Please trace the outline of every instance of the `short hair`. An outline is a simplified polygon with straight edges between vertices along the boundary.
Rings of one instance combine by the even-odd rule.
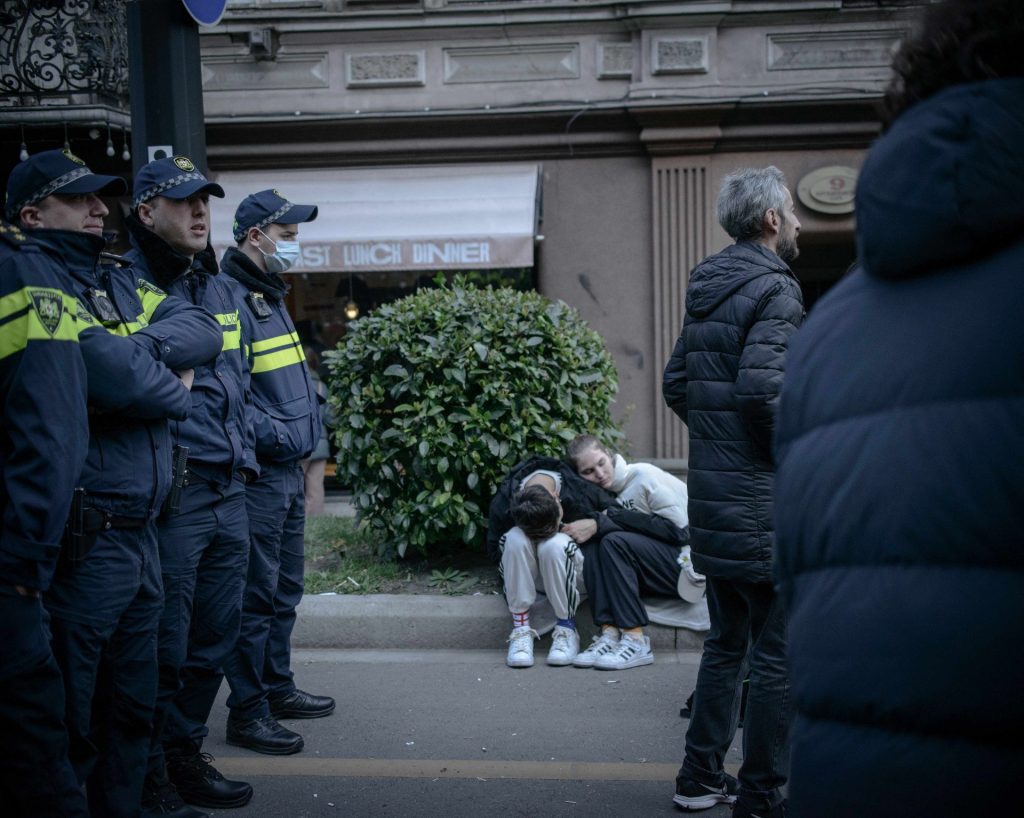
[[[514,523],[532,540],[545,540],[557,533],[561,516],[561,508],[557,499],[543,486],[531,485],[519,491],[513,496],[510,511]]]
[[[893,77],[885,93],[884,103],[887,126],[906,109],[950,86],[1002,77],[1024,76],[1024,60],[1020,58],[1021,41],[1024,36],[1024,4],[1019,0],[948,0],[924,8],[917,27],[901,44],[893,60]]]
[[[765,212],[769,209],[774,209],[782,221],[785,221],[786,182],[783,174],[775,165],[762,168],[745,168],[734,171],[724,178],[718,197],[716,208],[718,221],[730,237],[737,241],[759,239],[763,234],[763,221]]]
[[[567,445],[566,457],[576,471],[578,471],[579,465],[579,458],[583,452],[595,447],[611,458],[613,457],[611,450],[595,436],[588,434],[582,434],[577,436]]]

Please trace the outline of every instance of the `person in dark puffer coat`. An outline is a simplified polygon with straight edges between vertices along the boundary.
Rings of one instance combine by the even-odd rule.
[[[664,374],[663,393],[667,405],[688,425],[690,440],[688,484],[690,535],[694,568],[706,576],[711,628],[700,667],[684,762],[678,776],[674,803],[687,810],[702,809],[736,801],[735,816],[782,815],[788,758],[789,699],[785,651],[785,617],[772,585],[773,535],[771,443],[787,345],[804,315],[800,287],[787,262],[796,257],[799,223],[781,171],[771,168],[737,171],[725,179],[718,201],[718,218],[737,243],[704,260],[691,274],[682,330]],[[733,737],[745,659],[749,651],[750,677],[738,798],[722,764]]]
[[[970,0],[930,8],[923,30],[896,55],[897,80],[890,95],[899,117],[868,155],[857,189],[857,236],[861,265],[820,301],[791,350],[780,411],[776,513],[780,589],[789,609],[794,708],[790,818],[1001,815],[1011,813],[1024,772],[1024,666],[1018,653],[1024,641],[1024,350],[1019,335],[1024,309],[1024,124],[1024,5],[1017,0]]]

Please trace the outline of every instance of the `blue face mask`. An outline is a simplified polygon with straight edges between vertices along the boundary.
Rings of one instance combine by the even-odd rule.
[[[269,254],[258,248],[263,255],[268,272],[272,274],[279,274],[290,269],[299,258],[301,253],[300,243],[296,241],[282,241],[274,242],[262,231],[258,231],[275,247],[275,253]]]

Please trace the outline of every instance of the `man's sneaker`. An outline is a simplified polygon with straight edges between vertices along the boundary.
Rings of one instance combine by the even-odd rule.
[[[601,670],[621,670],[646,665],[653,664],[653,655],[651,651],[649,638],[645,635],[639,638],[624,634],[614,649],[598,657],[595,661],[594,668]]]
[[[198,747],[191,743],[193,751],[179,754],[166,753],[168,776],[183,800],[197,806],[217,809],[222,808],[234,808],[243,806],[251,800],[254,791],[248,783],[228,780],[212,766],[213,757],[207,753],[199,752]]]
[[[617,647],[619,640],[617,629],[606,629],[593,638],[590,646],[585,650],[577,654],[572,663],[575,667],[584,668],[590,668],[594,666],[597,659]]]
[[[512,631],[508,640],[509,644],[506,662],[509,667],[516,668],[532,667],[534,663],[533,648],[533,640],[539,636],[531,627],[518,627]]]
[[[551,647],[547,656],[547,664],[553,666],[566,666],[571,664],[579,651],[579,636],[576,630],[557,625],[553,631]]]
[[[676,781],[676,792],[672,802],[685,810],[701,810],[708,809],[722,803],[731,804],[735,803],[739,789],[737,780],[733,776],[726,774],[723,785],[719,787],[713,787],[699,783],[687,777],[677,776]]]
[[[786,818],[787,810],[787,801],[783,801],[770,808],[755,808],[744,802],[737,801],[734,807],[733,814],[733,818]]]

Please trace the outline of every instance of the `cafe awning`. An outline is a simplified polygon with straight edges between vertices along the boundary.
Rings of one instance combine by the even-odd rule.
[[[538,223],[539,165],[520,165],[466,165],[363,169],[231,171],[210,176],[225,189],[226,200],[212,200],[212,239],[219,254],[234,243],[232,236],[233,213],[239,202],[250,193],[272,187],[293,203],[318,205],[318,219],[300,226],[301,259],[294,272],[334,272],[396,270],[461,270],[530,267],[534,262],[534,246]]]

